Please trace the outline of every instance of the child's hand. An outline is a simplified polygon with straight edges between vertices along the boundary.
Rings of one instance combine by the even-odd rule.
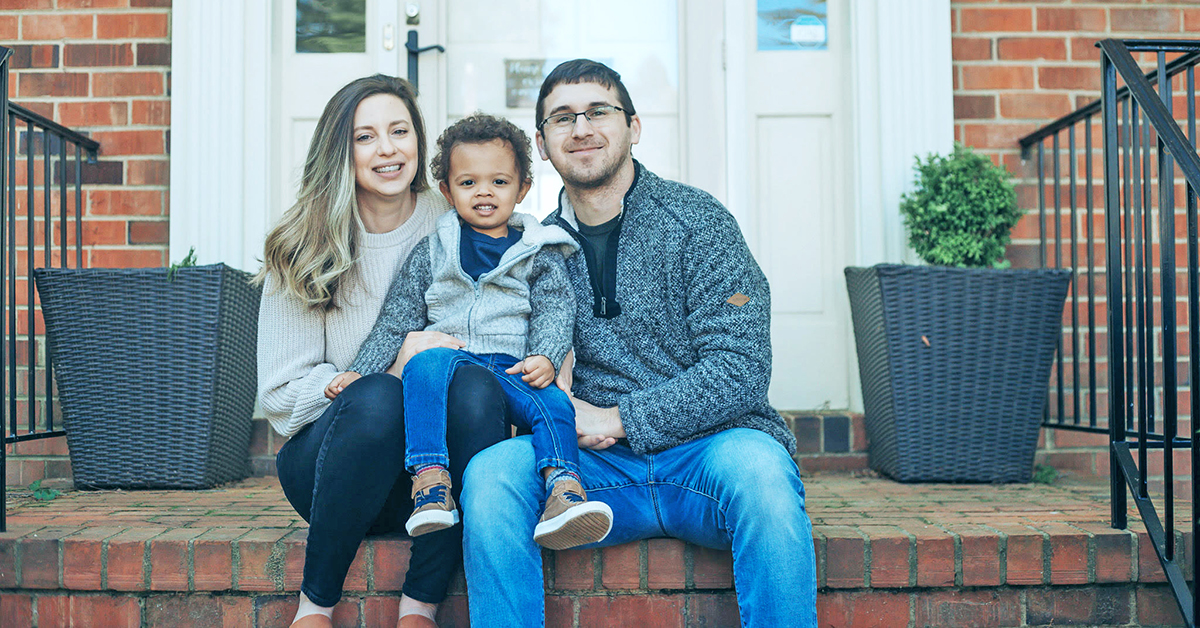
[[[529,356],[505,371],[509,374],[524,373],[522,380],[534,388],[540,389],[544,388],[554,380],[555,374],[553,365],[547,357],[541,355]]]
[[[362,377],[358,372],[348,371],[340,374],[334,377],[326,388],[324,394],[329,399],[335,399],[342,390],[353,382]]]

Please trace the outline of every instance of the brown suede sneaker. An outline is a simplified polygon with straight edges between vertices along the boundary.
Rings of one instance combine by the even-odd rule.
[[[609,506],[601,502],[588,502],[584,490],[578,481],[568,477],[555,482],[540,521],[534,529],[534,542],[549,549],[560,550],[598,542],[606,538],[612,527],[612,512]]]
[[[451,477],[445,469],[431,469],[413,477],[412,497],[414,502],[414,511],[407,521],[406,528],[409,535],[413,537],[448,528],[459,523],[460,519],[451,492]]]

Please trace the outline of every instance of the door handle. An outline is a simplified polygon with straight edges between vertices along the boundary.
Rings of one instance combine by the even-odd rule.
[[[445,48],[440,45],[432,45],[421,48],[418,44],[418,31],[414,29],[408,31],[407,41],[405,47],[407,52],[408,68],[408,78],[409,82],[419,89],[419,77],[418,58],[420,54],[431,50],[435,50],[445,53]]]

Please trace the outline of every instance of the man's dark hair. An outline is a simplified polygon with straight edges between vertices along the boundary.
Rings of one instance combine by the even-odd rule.
[[[509,144],[513,150],[521,182],[532,179],[531,147],[529,138],[521,129],[508,120],[480,112],[476,112],[470,116],[456,122],[445,130],[437,140],[437,151],[431,163],[432,173],[436,181],[448,183],[450,172],[450,160],[453,147],[462,144],[481,144],[496,140],[500,140]]]
[[[636,112],[628,92],[616,71],[601,63],[587,59],[577,59],[561,63],[546,77],[541,87],[535,109],[535,124],[540,125],[545,116],[544,101],[556,86],[563,83],[572,84],[591,82],[616,90],[619,105],[624,111],[627,123],[631,123],[631,118]]]

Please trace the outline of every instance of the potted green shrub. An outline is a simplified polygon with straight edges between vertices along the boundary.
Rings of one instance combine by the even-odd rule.
[[[851,307],[862,388],[871,467],[899,481],[1024,482],[1031,478],[1042,413],[1048,393],[1049,372],[1057,344],[1070,271],[1059,269],[1018,270],[1009,268],[1003,257],[1011,229],[1021,216],[1009,174],[986,158],[958,144],[949,155],[932,155],[916,161],[914,190],[902,197],[901,208],[912,249],[930,266],[885,264],[845,270]]]
[[[33,271],[46,325],[46,336],[63,415],[75,484],[81,488],[203,488],[243,478],[248,474],[248,450],[256,386],[256,335],[260,290],[248,283],[249,274],[222,264],[195,266],[186,262],[167,268],[40,268]]]

